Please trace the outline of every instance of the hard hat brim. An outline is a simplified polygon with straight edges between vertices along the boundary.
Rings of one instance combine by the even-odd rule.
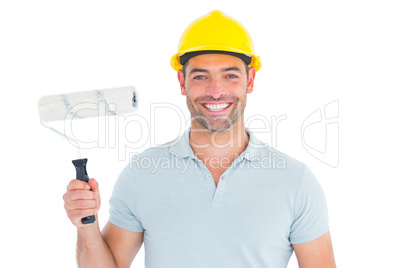
[[[205,47],[202,49],[192,49],[188,51],[182,51],[184,52],[174,54],[171,59],[170,64],[172,68],[176,71],[181,70],[183,67],[181,63],[180,62],[180,56],[184,54],[192,52],[205,51],[222,51],[222,54],[225,54],[225,52],[231,52],[246,55],[251,57],[251,61],[249,65],[250,68],[255,68],[256,72],[261,68],[261,64],[260,57],[258,56],[245,54],[243,51],[239,51],[238,49],[232,49],[225,47],[226,48],[209,47]]]
[[[251,56],[244,54],[233,52],[225,51],[207,50],[204,50],[200,51],[195,51],[182,54],[179,56],[180,60],[180,64],[183,66],[187,61],[193,57],[200,55],[207,54],[221,54],[233,56],[240,58],[243,61],[248,65],[251,63]]]

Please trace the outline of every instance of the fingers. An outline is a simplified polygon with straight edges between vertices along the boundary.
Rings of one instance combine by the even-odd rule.
[[[69,191],[78,190],[87,190],[91,189],[88,183],[86,183],[86,182],[74,179],[75,180],[71,180],[67,187],[68,192]]]
[[[68,202],[66,202],[64,206],[66,210],[80,210],[91,209],[95,209],[97,208],[95,199],[90,199],[92,200],[71,200]]]
[[[88,182],[88,184],[91,188],[91,192],[92,190],[95,194],[95,195],[96,206],[99,210],[101,203],[99,188],[98,183],[95,179],[91,178]]]
[[[84,218],[88,217],[92,215],[96,215],[97,211],[96,209],[87,209],[85,210],[69,210],[67,211],[67,215],[70,220],[74,226],[79,227],[87,226],[89,224],[84,225],[83,223],[82,225],[81,219]],[[96,218],[98,217],[96,216],[95,216]]]
[[[84,226],[81,222],[81,219],[95,214],[99,211],[100,205],[100,197],[99,193],[98,184],[95,179],[91,179],[88,183],[78,180],[71,180],[67,187],[67,192],[63,195],[63,199],[65,202],[64,207],[70,220],[75,226],[79,227]]]
[[[90,185],[91,190],[95,192],[95,193],[99,193],[99,187],[97,181],[95,179],[91,178],[88,182],[89,187]]]
[[[69,200],[73,201],[78,200],[86,200],[95,199],[97,196],[97,194],[92,191],[88,190],[68,190],[63,197],[64,202],[65,201]]]

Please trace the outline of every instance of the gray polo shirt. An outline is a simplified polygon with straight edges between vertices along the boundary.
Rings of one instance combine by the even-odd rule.
[[[292,244],[307,242],[319,237],[329,231],[327,209],[324,193],[317,180],[306,165],[262,143],[247,129],[250,138],[248,146],[222,175],[216,188],[211,174],[205,166],[194,154],[188,142],[190,129],[173,141],[160,146],[148,149],[133,158],[118,178],[110,202],[110,222],[119,227],[136,232],[144,232],[145,267],[149,268],[192,267],[241,268],[250,267],[279,268],[286,267],[293,251]]]

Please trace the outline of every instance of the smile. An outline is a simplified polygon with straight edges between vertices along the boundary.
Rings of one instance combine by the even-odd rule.
[[[216,104],[208,103],[204,103],[206,104],[202,104],[205,108],[211,111],[221,111],[225,109],[231,105],[231,103],[222,103]]]

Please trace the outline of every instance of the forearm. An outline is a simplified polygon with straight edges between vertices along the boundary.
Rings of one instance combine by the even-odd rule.
[[[91,267],[98,267],[100,268],[105,267],[110,268],[117,267],[112,254],[108,246],[102,237],[101,234],[98,223],[96,222],[88,226],[77,228],[77,259],[78,267],[82,268]]]

